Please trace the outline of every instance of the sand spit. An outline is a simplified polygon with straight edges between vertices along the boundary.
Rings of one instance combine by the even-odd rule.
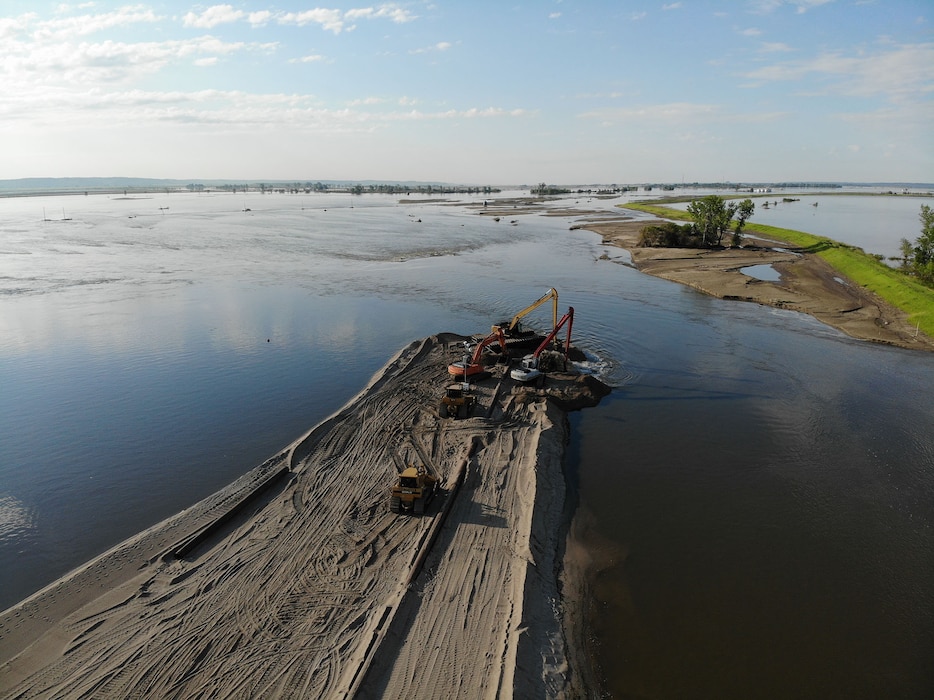
[[[575,225],[602,235],[604,244],[625,248],[630,252],[633,266],[642,272],[684,284],[718,298],[747,301],[806,313],[854,338],[912,349],[934,351],[934,340],[908,323],[906,314],[861,286],[849,282],[817,255],[790,247],[776,247],[773,243],[746,236],[743,248],[718,250],[638,247],[639,234],[646,225],[663,223],[657,220],[640,219],[603,222],[596,220]],[[742,268],[760,265],[771,266],[780,276],[778,282],[758,279],[742,273]]]
[[[440,420],[437,411],[449,361],[461,355],[460,336],[439,335],[408,345],[342,410],[228,488],[122,544],[0,615],[0,696],[7,698],[257,697],[382,698],[418,696],[452,698],[577,696],[579,675],[570,670],[557,583],[564,497],[563,456],[568,433],[565,411],[596,403],[609,389],[592,378],[550,374],[543,389],[521,387],[508,378],[502,365],[491,368],[492,376],[476,385],[480,402],[468,420]],[[422,517],[395,515],[388,511],[388,488],[395,478],[394,461],[419,462],[421,453],[433,463],[445,488]]]

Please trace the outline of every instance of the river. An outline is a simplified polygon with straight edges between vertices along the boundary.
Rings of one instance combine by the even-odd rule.
[[[612,697],[928,697],[934,685],[934,435],[934,357],[855,341],[801,314],[715,299],[633,270],[624,251],[603,248],[597,235],[571,228],[576,218],[518,214],[495,221],[474,209],[386,196],[177,193],[151,195],[0,199],[0,609],[12,604],[107,548],[229,483],[343,405],[404,343],[438,332],[480,333],[556,286],[562,307],[575,306],[575,341],[590,353],[587,365],[615,387],[599,407],[573,414],[568,464],[576,502],[575,529],[596,563],[590,622],[596,663]],[[607,209],[617,202],[571,197],[570,205]],[[529,319],[544,327],[550,314],[543,308]]]

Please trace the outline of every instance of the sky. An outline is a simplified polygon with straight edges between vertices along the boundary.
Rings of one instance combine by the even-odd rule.
[[[232,0],[220,3],[0,0],[0,178],[121,176],[177,179],[408,181],[493,185],[548,183],[557,185],[704,182],[934,182],[934,4],[929,0],[536,0],[436,0],[384,3],[277,0]]]

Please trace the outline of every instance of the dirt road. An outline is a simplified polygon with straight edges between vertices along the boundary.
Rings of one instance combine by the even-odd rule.
[[[517,386],[500,368],[476,387],[481,397],[470,419],[439,419],[437,409],[451,359],[460,359],[459,336],[437,336],[408,345],[345,408],[229,488],[123,544],[0,616],[0,697],[323,697],[559,697],[574,691],[562,630],[556,576],[564,487],[562,460],[567,434],[565,412],[542,392]],[[418,448],[433,464],[445,488],[423,517],[399,516],[388,511],[388,488],[395,478],[394,453],[403,463],[420,461]],[[550,376],[545,388],[563,396],[565,408],[596,404],[607,389],[593,380]]]

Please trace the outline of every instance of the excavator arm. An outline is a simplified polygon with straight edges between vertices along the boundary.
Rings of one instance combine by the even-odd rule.
[[[494,326],[492,332],[476,346],[472,359],[472,364],[478,364],[482,356],[482,352],[486,347],[494,342],[498,342],[503,353],[507,352],[507,346],[504,334],[502,328],[498,326]]]
[[[519,323],[520,319],[533,311],[550,299],[552,300],[552,313],[553,317],[552,322],[553,327],[557,325],[558,319],[558,293],[555,288],[550,288],[543,296],[533,303],[516,314],[505,329],[507,333],[513,331]],[[500,326],[493,326],[493,332]]]
[[[568,325],[564,354],[567,360],[570,348],[574,311],[573,307],[569,307],[568,312],[555,324],[554,328],[533,353],[533,357],[538,358],[540,354],[544,351],[556,336],[560,329],[566,324]]]
[[[483,371],[483,367],[480,361],[482,356],[483,351],[486,347],[494,342],[498,342],[503,354],[507,355],[507,346],[504,334],[502,328],[498,326],[494,326],[494,330],[475,347],[472,357],[466,367],[463,361],[451,363],[448,367],[448,372],[453,376],[461,376],[465,377],[465,382],[467,376]]]

